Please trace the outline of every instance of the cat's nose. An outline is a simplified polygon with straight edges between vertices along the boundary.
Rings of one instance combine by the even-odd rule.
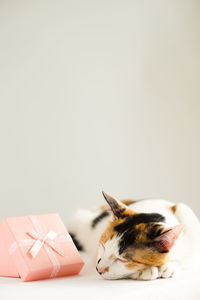
[[[97,272],[101,275],[105,272],[103,268],[96,267]]]
[[[97,262],[96,269],[97,271],[100,275],[104,273],[104,269],[98,266],[101,260],[101,257]]]
[[[104,273],[109,271],[109,267],[103,268],[99,266],[98,266],[101,260],[100,258],[97,263],[96,268],[97,272],[101,275]]]
[[[103,268],[101,268],[97,266],[96,268],[97,272],[101,275],[107,272],[109,272],[109,267]]]

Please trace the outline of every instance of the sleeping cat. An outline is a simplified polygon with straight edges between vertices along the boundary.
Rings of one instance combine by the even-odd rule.
[[[96,270],[104,279],[112,279],[129,278],[143,280],[150,280],[158,278],[168,278],[173,276],[177,271],[199,262],[200,226],[198,219],[190,208],[186,205],[182,203],[172,203],[164,200],[152,199],[135,201],[129,200],[120,201],[103,191],[103,195],[108,204],[95,211],[79,210],[72,218],[67,226],[78,250],[87,252],[91,256],[96,257]]]

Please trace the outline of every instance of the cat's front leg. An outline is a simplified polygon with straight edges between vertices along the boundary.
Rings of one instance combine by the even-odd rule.
[[[179,269],[179,266],[177,262],[169,262],[164,265],[159,267],[159,278],[167,278],[174,277],[177,273]]]
[[[132,274],[131,278],[137,280],[153,280],[159,277],[159,271],[158,267],[154,266],[151,267],[141,271],[137,271],[133,274]]]

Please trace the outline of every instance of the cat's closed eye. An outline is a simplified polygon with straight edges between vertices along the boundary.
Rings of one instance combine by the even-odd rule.
[[[122,262],[122,263],[126,263],[128,261],[126,259],[118,258],[116,258],[115,261]]]

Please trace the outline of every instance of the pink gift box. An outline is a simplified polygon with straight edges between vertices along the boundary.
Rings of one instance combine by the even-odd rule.
[[[0,225],[0,276],[19,277],[24,281],[29,281],[78,274],[83,266],[83,262],[78,251],[58,214],[48,214],[44,215],[38,215],[19,217],[5,218]]]

